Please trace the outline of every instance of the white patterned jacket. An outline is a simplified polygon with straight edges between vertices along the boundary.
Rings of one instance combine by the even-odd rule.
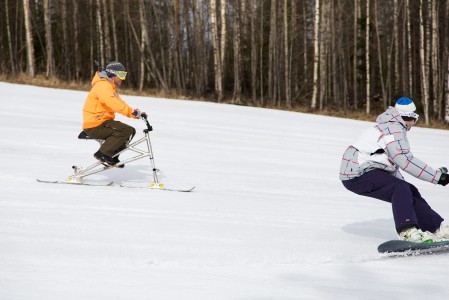
[[[399,170],[401,169],[415,177],[432,183],[437,184],[442,174],[440,170],[435,170],[422,161],[415,157],[410,151],[409,143],[406,135],[407,128],[398,111],[393,107],[389,107],[386,111],[377,117],[375,125],[364,131],[352,145],[347,148],[343,155],[340,170],[340,180],[349,180],[360,176],[367,172],[376,169],[384,170],[399,178],[403,179]]]

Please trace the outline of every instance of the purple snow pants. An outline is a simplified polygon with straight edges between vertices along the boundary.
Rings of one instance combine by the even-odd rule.
[[[439,228],[443,218],[431,208],[425,200],[420,194],[418,190],[415,186],[384,171],[380,170],[372,170],[357,178],[343,181],[342,182],[346,189],[360,195],[374,198],[388,202],[392,204],[393,215],[397,232],[401,232],[402,230],[413,226],[417,226],[424,231],[429,231],[433,233]]]

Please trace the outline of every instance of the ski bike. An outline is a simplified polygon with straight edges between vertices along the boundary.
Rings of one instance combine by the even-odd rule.
[[[72,166],[74,173],[68,177],[66,181],[43,180],[37,179],[38,182],[53,183],[78,184],[81,185],[95,185],[108,186],[113,184],[113,181],[101,182],[92,182],[86,183],[83,179],[94,174],[100,173],[115,167],[119,167],[131,162],[145,158],[149,158],[151,166],[153,181],[144,186],[138,186],[119,184],[123,187],[146,188],[172,191],[187,192],[193,191],[194,187],[183,189],[169,188],[159,181],[157,173],[159,170],[155,167],[154,157],[149,134],[153,129],[145,115],[141,119],[146,123],[146,128],[143,130],[144,136],[136,141],[128,142],[126,148],[112,156],[116,157],[125,152],[129,151],[133,152],[133,156],[122,161],[113,166],[108,166],[99,161],[86,167],[78,166]],[[104,140],[91,138],[83,131],[78,135],[78,139],[87,140],[92,140],[97,141],[100,145],[104,143]],[[142,144],[146,145],[146,149],[143,150],[137,147],[137,146]]]

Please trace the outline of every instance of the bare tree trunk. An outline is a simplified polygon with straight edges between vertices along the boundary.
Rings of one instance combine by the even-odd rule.
[[[162,75],[157,67],[153,52],[150,46],[150,40],[148,35],[147,24],[147,19],[145,15],[145,7],[144,0],[140,0],[139,3],[140,24],[144,41],[145,46],[147,47],[148,51],[149,60],[151,65],[151,69],[147,66],[150,71],[150,73],[153,72],[152,76],[155,78],[157,83],[160,83],[164,91],[167,92],[169,91],[169,86],[168,86],[164,76]],[[136,41],[137,45],[139,45],[141,41],[138,36],[131,21],[131,18],[128,10],[128,22],[130,25]],[[139,50],[142,54],[143,49],[139,47]]]
[[[181,59],[182,55],[182,36],[183,28],[189,28],[186,26],[181,26],[181,19],[180,12],[181,14],[180,1],[176,0],[175,3],[175,32],[176,36],[174,44],[174,53],[175,73],[176,71],[175,77],[176,87],[178,91],[184,88],[183,78],[182,74],[183,74]]]
[[[141,1],[140,4],[141,6],[139,10],[140,12],[139,17],[140,15],[141,29],[141,33],[140,54],[140,64],[139,85],[139,90],[140,92],[144,89],[143,88],[145,77],[145,43],[146,29],[145,22],[143,18],[143,13],[144,7],[142,7],[143,3]]]
[[[239,5],[240,1],[242,1],[242,5],[244,5],[244,0],[239,0],[234,1],[235,9],[234,32],[233,42],[234,62],[234,85],[233,102],[240,103],[241,99],[241,58],[241,52],[240,54],[241,48],[241,14]]]
[[[46,48],[47,59],[46,66],[46,77],[53,77],[55,72],[55,66],[53,46],[53,42],[51,24],[51,5],[50,0],[44,0],[44,20],[45,26]]]
[[[359,24],[360,10],[360,0],[354,0],[354,29],[353,27],[354,35],[354,39],[353,44],[354,42],[353,57],[353,88],[354,108],[357,109],[358,107],[358,43],[359,33],[358,26],[359,28],[358,22]]]
[[[72,0],[73,8],[73,29],[74,35],[73,40],[74,46],[75,66],[75,72],[74,76],[76,81],[80,80],[79,79],[80,71],[80,63],[79,44],[79,40],[78,19],[78,0]]]
[[[195,61],[194,65],[195,67],[195,85],[196,95],[198,96],[203,94],[205,90],[207,83],[206,77],[207,67],[205,56],[205,45],[203,37],[202,22],[202,15],[200,9],[201,5],[200,5],[195,1],[192,2],[193,11],[192,15],[194,19],[194,40],[192,44],[196,49],[194,57]]]
[[[399,15],[398,0],[394,0],[393,7],[394,5],[394,14],[393,19],[394,17],[393,23],[394,21],[393,30],[393,41],[394,47],[393,51],[394,59],[394,85],[393,90],[396,95],[399,90],[399,77],[400,79],[399,72],[399,39],[398,34],[399,30],[398,29]]]
[[[445,78],[445,100],[444,115],[444,119],[445,123],[449,123],[449,40],[446,38],[444,41],[444,58],[446,62],[446,67],[442,66],[443,69],[446,68],[445,73],[444,80]],[[446,30],[445,32],[446,32],[445,36],[447,37],[448,28],[449,10],[449,4],[446,4],[446,8],[444,12],[444,16],[445,23],[443,23]]]
[[[257,60],[256,37],[256,30],[255,26],[256,26],[255,22],[256,14],[256,0],[251,0],[251,8],[250,12],[251,16],[251,94],[252,102],[254,103],[256,102],[257,90]]]
[[[337,47],[337,39],[342,35],[338,34],[339,31],[338,24],[336,20],[336,11],[341,9],[338,7],[340,0],[330,1],[329,31],[330,37],[330,49],[329,53],[331,61],[332,66],[330,75],[332,76],[331,83],[331,88],[329,92],[333,93],[332,97],[333,103],[337,103],[341,106],[341,97],[339,91],[341,84],[337,83],[340,76],[337,76],[337,69],[338,71],[337,63],[339,56],[340,58],[340,53],[341,47]]]
[[[449,59],[447,60],[446,73],[446,84],[445,88],[446,96],[446,103],[444,115],[444,121],[447,123],[449,123]],[[449,52],[449,51],[446,51],[446,56]]]
[[[276,62],[277,62],[277,28],[276,24],[277,14],[277,4],[276,0],[271,0],[270,15],[270,27],[269,50],[268,79],[268,96],[271,101],[272,105],[276,106],[277,98],[277,74],[278,70]]]
[[[366,0],[366,39],[365,52],[366,74],[366,114],[370,114],[371,105],[370,100],[371,96],[370,91],[370,84],[371,86],[370,77],[370,0]]]
[[[12,43],[11,32],[9,18],[9,13],[8,0],[5,0],[5,3],[6,27],[8,42],[9,57],[11,68],[11,72],[14,76],[16,72],[16,66],[14,58]]]
[[[375,1],[373,2],[374,18],[376,34],[377,47],[378,61],[379,70],[381,87],[382,93],[382,97],[384,104],[384,109],[386,109],[386,102],[388,97],[387,94],[385,86],[385,81],[383,71],[382,55],[379,31],[378,19],[377,14],[377,2]],[[396,40],[398,38],[394,37],[395,41]]]
[[[32,32],[31,17],[31,13],[30,9],[29,0],[23,0],[24,15],[25,23],[26,46],[27,52],[27,72],[29,76],[34,77],[35,75],[35,57],[34,52],[33,37]]]
[[[425,123],[429,125],[429,110],[428,101],[429,97],[428,92],[428,83],[426,65],[427,65],[425,53],[425,31],[423,17],[424,12],[423,11],[423,0],[420,0],[419,17],[419,21],[420,25],[419,30],[420,35],[419,42],[420,64],[421,68],[421,72],[422,98],[422,102],[424,111]]]
[[[260,70],[259,69],[260,79],[260,105],[263,106],[264,104],[264,84],[263,77],[264,79],[263,64],[263,40],[264,40],[263,36],[264,30],[263,31],[264,25],[263,19],[264,13],[264,4],[263,6],[264,1],[261,1],[260,6],[260,47],[259,52],[260,50],[259,58],[260,56],[260,62],[259,66]]]
[[[431,71],[431,40],[432,42],[431,33],[431,28],[432,24],[431,20],[432,16],[432,7],[431,1],[426,1],[427,7],[426,12],[426,16],[423,14],[425,46],[424,52],[426,65],[425,66],[427,82],[427,87],[428,99],[427,106],[428,104],[429,122],[432,114],[431,107],[433,103],[433,97],[431,85],[432,76]]]
[[[304,1],[303,6],[303,19],[304,27],[305,31],[303,35],[303,49],[304,47],[303,56],[304,61],[303,65],[303,69],[304,75],[303,83],[306,88],[308,88],[309,78],[309,74],[308,76],[309,71],[308,64],[309,66],[308,51],[308,33],[307,12],[307,3],[308,2]]]
[[[113,60],[111,55],[111,43],[109,26],[109,22],[107,1],[111,1],[109,0],[103,0],[102,7],[103,5],[103,12],[104,16],[103,20],[104,24],[104,30],[105,50],[105,54],[106,60],[110,61]]]
[[[298,35],[298,24],[297,20],[298,16],[298,5],[297,1],[291,1],[291,24],[290,29],[291,27],[290,40],[290,61],[289,63],[291,67],[290,73],[291,79],[290,78],[291,92],[291,96],[290,94],[292,104],[293,106],[295,100],[299,93],[298,64],[294,56],[299,51],[298,42],[296,38]],[[304,35],[306,31],[306,28],[304,28]]]
[[[285,78],[284,80],[285,84],[285,88],[286,106],[291,109],[291,88],[290,63],[290,59],[289,50],[290,46],[289,39],[289,33],[288,26],[289,28],[288,17],[288,1],[284,0],[284,70]]]
[[[113,47],[113,60],[119,60],[119,57],[118,52],[119,54],[118,47],[117,34],[116,25],[116,21],[114,9],[114,0],[108,0],[110,8],[111,19],[112,23],[112,27]]]
[[[431,21],[432,19],[431,28],[431,35],[432,39],[431,44],[431,61],[433,96],[433,112],[434,116],[439,120],[441,119],[441,108],[443,103],[440,90],[441,90],[439,71],[440,64],[439,61],[440,54],[439,45],[439,41],[438,14],[438,1],[434,0],[435,1],[431,1],[431,9],[432,7],[431,16],[432,14]]]
[[[323,4],[321,10],[322,17],[320,17],[322,26],[320,24],[321,30],[319,40],[319,78],[320,76],[319,85],[319,110],[322,111],[324,107],[326,99],[329,90],[328,85],[330,76],[327,75],[332,72],[329,71],[327,61],[329,56],[330,24],[329,19],[330,5],[330,1],[323,1]]]
[[[406,18],[407,20],[407,48],[408,58],[407,56],[408,75],[409,85],[408,83],[409,89],[409,96],[413,97],[413,81],[412,54],[412,46],[411,42],[412,38],[411,30],[410,9],[409,0],[405,0],[406,6],[405,8],[407,16]]]
[[[104,48],[103,27],[103,23],[101,15],[101,4],[100,0],[96,0],[96,18],[97,24],[96,31],[97,35],[96,44],[99,46],[98,50],[100,57],[100,62],[102,66],[105,66]]]
[[[210,15],[212,31],[213,39],[214,63],[215,85],[215,89],[218,98],[218,102],[221,102],[223,99],[223,89],[222,84],[223,80],[222,75],[223,75],[222,68],[222,63],[221,58],[222,56],[220,52],[221,51],[220,42],[218,34],[218,27],[216,9],[216,0],[210,0]]]
[[[90,57],[90,62],[93,62],[93,60],[98,60],[98,56],[94,58],[94,28],[96,28],[96,17],[93,10],[93,5],[94,7],[93,1],[95,0],[89,0],[89,19],[91,23],[90,22],[89,31],[89,37],[90,53],[89,51]],[[94,64],[92,63],[90,64],[91,68],[90,67],[91,74],[94,73]],[[101,66],[104,66],[102,62],[100,61]],[[78,0],[73,0],[76,1]]]
[[[147,47],[149,51],[152,67],[156,72],[160,78],[161,83],[164,82],[165,89],[168,93],[170,79],[167,74],[168,74],[167,69],[168,65],[166,57],[167,52],[164,41],[163,30],[165,18],[162,21],[161,6],[159,5],[159,1],[153,0],[149,0],[150,3],[153,9],[154,13],[154,21],[158,24],[162,24],[155,27],[158,33],[157,35],[159,42],[160,48],[154,51],[155,55],[159,54],[159,56],[155,56],[158,58],[158,64],[155,63],[153,51],[151,45],[158,45],[152,40],[150,45],[150,40],[148,36],[147,43]]]
[[[54,59],[53,42],[51,23],[52,21],[51,14],[51,0],[45,0],[43,1],[44,5],[44,15],[45,33],[47,61],[46,62],[46,77],[54,77],[55,65]]]
[[[222,74],[221,76],[223,81],[224,73],[224,68],[226,44],[227,33],[226,14],[226,0],[219,0],[221,5],[220,6],[220,16],[221,26],[220,43],[221,51],[220,49],[221,61],[221,70]]]
[[[313,68],[313,89],[311,107],[312,110],[316,110],[317,99],[318,93],[318,79],[319,57],[320,59],[319,50],[319,43],[320,9],[320,2],[321,1],[317,0],[315,2],[315,7],[314,28],[314,32],[313,41],[314,45]]]
[[[63,61],[63,65],[65,66],[69,66],[70,64],[70,59],[68,41],[68,36],[67,15],[67,0],[61,0],[60,7],[61,14],[62,36]],[[73,68],[64,68],[64,77],[70,80],[72,77]]]

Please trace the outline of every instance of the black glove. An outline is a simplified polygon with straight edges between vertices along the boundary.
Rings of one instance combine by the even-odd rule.
[[[448,169],[446,167],[442,167],[438,169],[440,172],[444,173],[448,173]]]
[[[438,182],[438,184],[445,186],[449,183],[449,175],[445,173],[442,173],[442,174]]]

